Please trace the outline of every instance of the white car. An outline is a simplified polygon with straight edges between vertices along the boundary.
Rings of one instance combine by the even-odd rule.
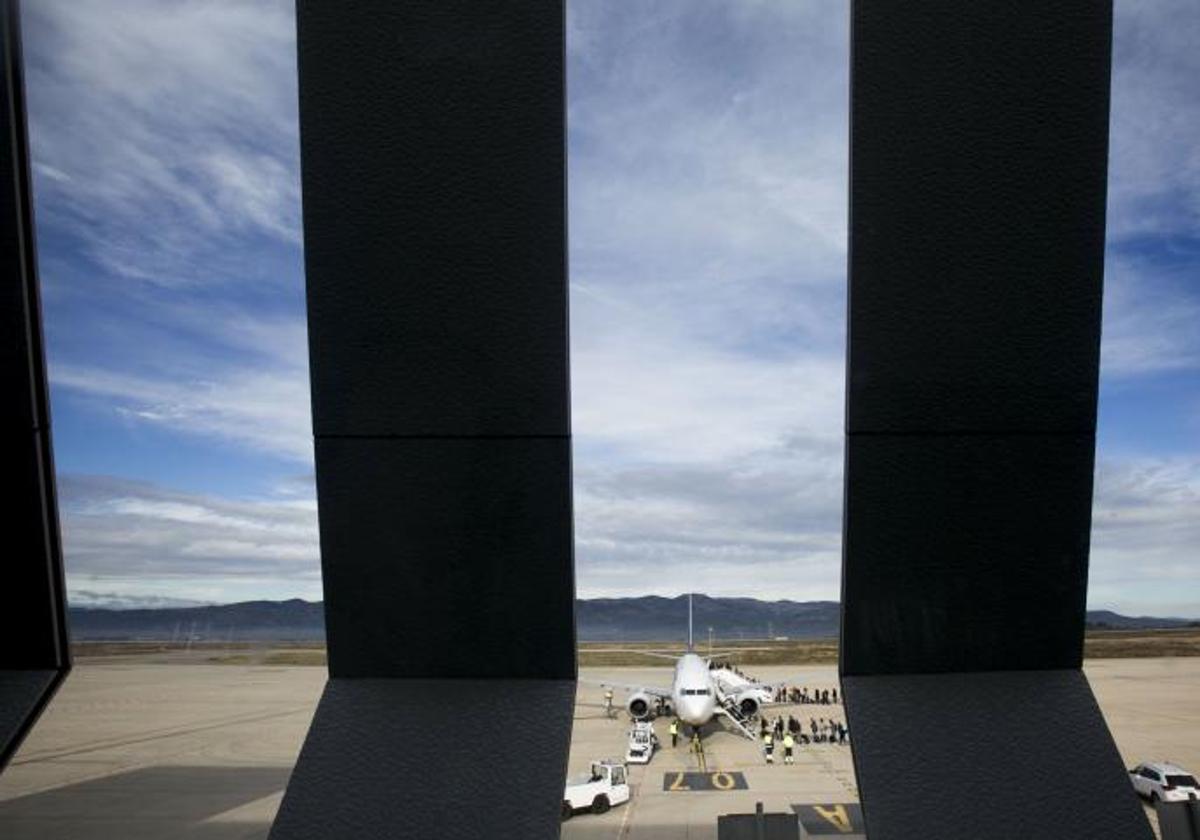
[[[630,790],[628,785],[625,765],[616,761],[605,760],[592,762],[589,774],[567,781],[562,808],[562,819],[566,820],[579,811],[588,810],[596,814],[602,814],[608,811],[610,807],[626,802],[630,799]]]
[[[626,755],[626,763],[646,764],[650,762],[652,756],[658,745],[658,740],[652,725],[649,721],[636,721],[628,732],[628,743]]]
[[[1167,763],[1142,763],[1128,771],[1136,793],[1153,801],[1173,802],[1200,799],[1200,784],[1194,776],[1178,766]]]

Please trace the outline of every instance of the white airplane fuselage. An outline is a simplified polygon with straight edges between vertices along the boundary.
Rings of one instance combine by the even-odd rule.
[[[672,699],[675,712],[678,718],[685,723],[694,726],[701,726],[709,722],[716,712],[716,688],[707,662],[697,654],[689,652],[681,656],[676,664],[672,688]]]

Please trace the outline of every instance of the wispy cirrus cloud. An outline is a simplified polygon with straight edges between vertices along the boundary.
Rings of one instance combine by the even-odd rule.
[[[1154,259],[1134,254],[1123,254],[1118,246],[1111,249],[1106,266],[1103,334],[1101,348],[1102,376],[1124,381],[1143,375],[1177,371],[1200,371],[1200,285],[1195,280],[1200,274],[1200,228],[1198,224],[1195,256],[1171,260],[1165,265]]]
[[[1193,453],[1174,457],[1101,460],[1097,468],[1096,495],[1093,513],[1092,566],[1089,582],[1090,601],[1095,604],[1120,606],[1129,612],[1200,616],[1200,589],[1194,583],[1200,540],[1200,457]]]
[[[599,0],[573,0],[568,6],[570,242],[578,577],[582,595],[642,593],[651,567],[665,586],[768,597],[835,598],[839,578],[847,205],[848,18],[844,3],[668,0],[631,6]],[[34,151],[44,250],[54,386],[87,412],[167,432],[196,453],[273,454],[286,469],[307,470],[311,452],[299,252],[299,190],[291,4],[144,0],[49,0],[26,9]],[[1200,101],[1195,92],[1199,10],[1187,0],[1121,1],[1117,17],[1103,376],[1124,386],[1200,367],[1196,242],[1200,240],[1200,161],[1190,138],[1200,134]],[[311,484],[285,485],[276,495],[202,493],[153,482],[67,475],[63,494],[73,592],[99,597],[230,599],[318,592]],[[1097,606],[1153,604],[1200,602],[1188,585],[1196,516],[1194,449],[1148,458],[1132,452],[1100,452],[1091,591]]]
[[[273,318],[221,307],[162,307],[159,315],[171,325],[171,338],[160,340],[155,352],[122,370],[85,362],[61,362],[51,367],[51,385],[92,402],[95,410],[166,429],[183,436],[194,436],[276,456],[305,465],[312,462],[311,408],[307,366],[307,336],[302,318]],[[213,350],[200,352],[187,338],[200,332]]]
[[[1195,240],[1200,229],[1200,151],[1193,139],[1200,135],[1200,98],[1196,92],[1196,79],[1200,77],[1200,13],[1190,0],[1123,0],[1115,4],[1109,196],[1109,238],[1118,242],[1149,236],[1159,237],[1168,245],[1171,237],[1182,236]]]
[[[1200,331],[1194,327],[1200,315],[1200,286],[1195,280],[1200,272],[1200,147],[1192,139],[1200,135],[1200,100],[1195,79],[1200,78],[1200,8],[1187,0],[1123,0],[1115,5],[1112,87],[1104,338],[1102,344],[1104,377],[1121,380],[1174,371],[1200,371]]]
[[[104,600],[155,599],[186,592],[186,601],[225,602],[260,597],[320,597],[319,550],[315,500],[285,495],[263,498],[237,499],[178,491],[147,483],[102,476],[65,475],[60,478],[60,501],[69,588],[73,603],[96,605]]]
[[[294,31],[291,4],[273,0],[247,4],[232,0],[167,2],[151,0],[49,0],[26,6],[25,17],[33,149],[42,220],[77,239],[89,257],[111,275],[164,285],[213,283],[225,277],[240,280],[254,273],[244,251],[235,245],[251,235],[295,246],[300,238]]]

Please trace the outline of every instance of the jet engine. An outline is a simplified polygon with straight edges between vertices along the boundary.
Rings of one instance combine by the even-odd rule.
[[[753,718],[758,714],[760,707],[760,699],[756,693],[750,692],[739,695],[736,699],[737,708],[744,718]]]
[[[630,717],[636,720],[646,720],[650,715],[652,706],[651,701],[649,696],[642,692],[638,692],[629,696],[626,706]]]

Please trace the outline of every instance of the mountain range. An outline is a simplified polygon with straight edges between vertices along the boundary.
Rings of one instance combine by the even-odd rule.
[[[323,603],[293,599],[282,601],[255,601],[209,606],[126,609],[74,607],[70,609],[71,634],[74,641],[107,640],[313,641],[324,639]],[[694,623],[697,640],[707,639],[710,629],[715,639],[829,638],[838,636],[840,604],[834,601],[765,601],[749,598],[694,596]],[[687,627],[687,597],[644,597],[581,599],[576,602],[577,631],[580,641],[668,641],[685,639]],[[1124,616],[1110,611],[1088,611],[1087,626],[1098,629],[1144,629],[1180,627],[1195,623],[1185,619]]]

